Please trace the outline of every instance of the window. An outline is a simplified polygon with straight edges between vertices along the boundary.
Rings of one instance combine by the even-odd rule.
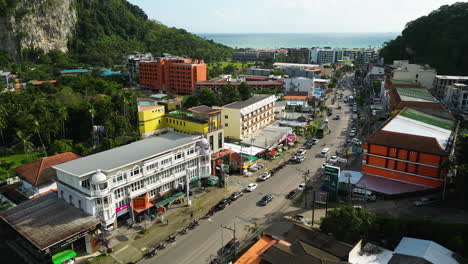
[[[78,200],[78,208],[81,209],[82,209],[82,207],[81,200]]]
[[[214,147],[213,144],[214,138],[211,134],[209,141],[212,152]]]
[[[90,179],[87,179],[83,181],[82,180],[81,185],[82,187],[89,190],[90,188]]]
[[[228,123],[225,123],[225,127],[228,127]]]
[[[179,159],[183,158],[183,152],[178,152],[180,153],[175,154],[175,160],[179,160]]]
[[[99,184],[99,190],[103,190],[107,189],[108,185],[107,186],[107,182],[106,182]]]
[[[114,195],[115,199],[119,199],[127,195],[127,187],[123,187],[123,188],[118,189],[114,191]]]
[[[150,164],[146,166],[146,170],[149,171],[154,169],[157,168],[157,162]]]
[[[225,115],[225,119],[228,119],[228,115]]]
[[[131,171],[130,176],[134,176],[140,174],[141,170],[140,167],[136,167]]]
[[[73,204],[73,199],[72,195],[69,195],[69,203],[72,204]]]
[[[195,148],[192,148],[187,151],[187,155],[191,155],[191,154],[195,153]]]
[[[221,131],[219,134],[218,132],[218,147],[219,149],[223,148],[223,135]]]
[[[165,165],[169,164],[172,160],[172,157],[168,157],[170,158],[167,158],[161,161],[161,165]]]
[[[60,195],[63,200],[64,198],[64,192],[62,191],[60,191]]]

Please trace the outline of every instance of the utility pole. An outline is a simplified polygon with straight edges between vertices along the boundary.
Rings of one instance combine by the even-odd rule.
[[[312,214],[311,227],[315,226],[314,225],[315,208],[315,201],[316,191],[313,191],[313,199],[312,210]]]

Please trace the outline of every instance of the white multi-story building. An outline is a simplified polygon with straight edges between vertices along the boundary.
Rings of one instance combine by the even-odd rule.
[[[229,137],[238,140],[242,140],[268,125],[274,121],[274,113],[275,103],[277,99],[275,95],[254,95],[253,97],[247,100],[234,102],[222,107],[215,107],[213,108],[223,109],[222,118],[222,124],[224,124],[225,137]]]
[[[310,57],[311,63],[323,64],[336,62],[337,58],[337,51],[336,49],[328,48],[311,48],[310,53]]]
[[[159,199],[165,194],[174,189],[181,188],[188,182],[192,183],[211,175],[210,158],[210,150],[208,141],[200,136],[189,135],[177,132],[173,132],[143,140],[68,162],[57,165],[53,167],[57,172],[57,182],[59,197],[78,208],[101,219],[106,228],[116,223],[119,216],[133,217],[132,202],[135,198],[144,197],[148,194],[150,200]]]
[[[431,90],[433,85],[434,80],[437,73],[435,69],[431,68],[428,65],[424,66],[417,64],[410,64],[408,60],[395,60],[392,65],[387,65],[385,69],[385,73],[387,78],[395,80],[408,81],[414,83],[418,83],[422,85],[427,89]]]
[[[451,110],[462,112],[463,111],[467,111],[468,109],[468,85],[459,83],[454,83],[446,87],[443,101],[446,106]]]
[[[452,76],[440,75],[436,75],[433,84],[433,94],[440,99],[442,99],[445,97],[445,93],[446,87],[455,83],[459,83],[468,84],[468,76]]]

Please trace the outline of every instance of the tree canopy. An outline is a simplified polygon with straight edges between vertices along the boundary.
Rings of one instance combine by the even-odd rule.
[[[384,57],[386,63],[390,63],[394,60],[408,59],[413,63],[428,64],[437,69],[439,74],[464,75],[468,75],[468,52],[465,51],[468,46],[468,3],[459,2],[452,5],[445,5],[427,15],[417,19],[408,23],[400,36],[393,40],[384,44],[379,54]]]

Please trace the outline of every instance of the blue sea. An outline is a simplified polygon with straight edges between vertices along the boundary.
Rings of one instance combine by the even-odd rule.
[[[247,33],[243,34],[215,33],[200,33],[196,35],[209,39],[233,48],[242,48],[269,49],[278,48],[319,47],[348,48],[369,48],[367,47],[379,48],[383,46],[384,42],[394,39],[400,33]]]

